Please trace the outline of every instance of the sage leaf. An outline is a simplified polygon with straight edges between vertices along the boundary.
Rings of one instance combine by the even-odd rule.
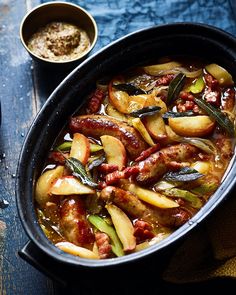
[[[129,94],[130,95],[146,94],[147,93],[143,90],[137,87],[132,84],[128,83],[122,83],[120,84],[113,84],[113,87],[118,90],[123,91]]]
[[[88,175],[83,165],[78,159],[71,157],[67,159],[65,159],[66,166],[72,173],[72,175],[78,178],[82,181],[83,184],[86,184],[91,187],[95,187],[94,188],[98,186],[98,184],[94,182],[92,178]]]
[[[180,181],[184,182],[188,181],[192,181],[202,177],[203,175],[196,170],[188,167],[184,167],[178,171],[173,172],[171,171],[166,173],[162,178],[168,181]]]
[[[194,112],[190,111],[184,112],[177,112],[169,111],[165,113],[161,116],[165,119],[170,118],[182,117],[191,116],[195,115]]]
[[[142,118],[143,117],[152,115],[156,113],[160,112],[161,108],[162,107],[156,106],[148,106],[150,107],[146,107],[136,111],[130,113],[131,116]]]
[[[185,80],[186,76],[185,74],[181,73],[179,73],[170,83],[169,85],[167,97],[167,105],[169,105],[175,101],[178,97],[178,96],[184,85]]]

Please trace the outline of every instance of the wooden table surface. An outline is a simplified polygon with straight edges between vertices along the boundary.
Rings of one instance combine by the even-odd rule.
[[[54,75],[46,75],[37,69],[19,41],[19,25],[25,13],[38,4],[48,1],[28,0],[0,0],[0,97],[2,109],[2,123],[0,129],[0,294],[26,294],[46,295],[51,294],[100,294],[92,283],[88,285],[78,281],[78,287],[73,290],[59,286],[19,257],[18,252],[28,240],[21,225],[17,212],[15,200],[15,180],[18,157],[26,134],[33,119],[51,92],[67,73],[54,73]],[[215,25],[236,35],[236,23],[233,19],[231,7],[227,1],[166,1],[169,10],[159,12],[158,8],[163,6],[165,1],[122,1],[123,6],[119,7],[119,1],[102,0],[98,1],[70,1],[81,5],[89,10],[98,22],[99,34],[99,40],[93,51],[94,52],[111,41],[125,34],[141,27],[164,23],[168,21],[195,21],[204,22]],[[105,290],[109,289],[109,294],[132,294],[132,289],[126,289],[119,277],[117,286],[110,289],[107,284]],[[193,286],[175,286],[162,282],[159,286],[163,291],[192,290]],[[153,16],[144,24],[139,23],[139,16],[147,14]],[[236,286],[230,281],[215,282],[213,286]],[[185,17],[185,10],[188,5],[192,10],[192,15]],[[116,17],[116,28],[111,26],[114,17]],[[220,22],[218,18],[227,18],[227,21]],[[106,24],[110,26],[110,33],[106,29]],[[129,17],[136,11],[136,17]],[[213,285],[202,284],[205,288]],[[139,289],[147,294],[144,289]],[[202,11],[206,12],[204,17]]]

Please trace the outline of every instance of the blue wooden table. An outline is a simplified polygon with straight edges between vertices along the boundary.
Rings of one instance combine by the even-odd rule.
[[[110,294],[132,294],[141,290],[147,294],[155,293],[153,286],[163,291],[171,292],[184,290],[191,291],[193,286],[175,286],[162,282],[147,282],[147,288],[140,289],[122,285],[122,278],[116,278],[112,289],[104,282],[104,288],[97,289],[93,284],[93,277],[90,284],[78,281],[78,288],[71,289],[62,287],[56,284],[20,258],[18,252],[28,240],[24,232],[17,214],[15,199],[15,180],[18,157],[26,134],[32,121],[52,91],[67,73],[56,73],[48,76],[38,70],[20,43],[19,34],[19,25],[25,13],[35,6],[46,1],[30,0],[0,0],[0,97],[2,109],[2,122],[0,130],[0,294],[8,295],[15,294],[35,295],[60,294],[105,294],[108,290]],[[98,41],[93,51],[95,52],[105,45],[128,33],[144,27],[172,22],[189,21],[206,23],[216,26],[236,35],[236,19],[229,1],[223,0],[184,0],[180,1],[174,0],[87,0],[85,1],[71,1],[87,9],[96,19],[98,26],[99,34]],[[194,286],[196,290],[201,287],[205,288],[214,286],[221,287],[235,286],[235,283],[225,280]]]

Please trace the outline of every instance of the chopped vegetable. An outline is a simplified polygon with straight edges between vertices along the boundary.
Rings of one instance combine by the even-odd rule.
[[[163,177],[164,180],[171,181],[181,181],[185,182],[186,181],[190,181],[198,179],[202,177],[203,175],[194,169],[187,167],[185,167],[176,172],[172,172],[172,171],[166,173]]]
[[[217,188],[218,187],[218,183],[216,182],[210,182],[206,183],[203,183],[199,186],[192,189],[191,188],[191,192],[196,194],[201,195],[210,193],[214,192]]]
[[[112,204],[107,204],[106,207],[110,215],[118,236],[123,245],[123,246],[124,251],[130,251],[134,249],[136,245],[136,240],[134,236],[134,228],[130,220],[126,214],[119,208],[116,206]]]
[[[216,120],[220,126],[226,130],[229,134],[229,135],[233,136],[235,135],[235,131],[233,123],[230,120],[227,115],[226,115],[218,109],[213,106],[202,99],[198,98],[194,98],[194,100],[203,110],[207,112],[207,114]]]
[[[90,143],[90,152],[92,153],[97,152],[101,150],[103,150],[103,146],[102,146],[98,144]]]
[[[156,113],[160,112],[161,108],[162,107],[156,106],[148,106],[150,107],[146,107],[136,111],[130,113],[131,116],[137,117],[141,118],[146,116],[150,116]]]
[[[72,175],[73,175],[81,180],[83,184],[86,184],[92,187],[97,187],[97,185],[88,175],[84,167],[80,161],[74,158],[67,158],[69,159],[65,159],[66,163],[66,166],[72,171]]]
[[[105,233],[109,236],[111,240],[112,248],[113,253],[117,256],[123,256],[124,254],[123,248],[118,236],[114,228],[110,225],[101,217],[97,215],[90,215],[88,218],[89,222],[93,224],[98,230]]]
[[[72,141],[68,141],[64,142],[58,146],[57,145],[56,150],[61,151],[69,151],[70,150],[72,145]]]
[[[65,142],[64,142],[60,145],[56,147],[56,150],[61,151],[70,151],[72,145],[72,141],[67,141]],[[98,144],[90,143],[90,152],[92,153],[102,150],[103,148],[102,146]]]
[[[155,184],[155,189],[158,190],[163,190],[173,188],[179,185],[179,182],[175,182],[169,181],[161,180]]]
[[[217,79],[220,85],[225,87],[230,86],[231,86],[235,83],[234,82],[230,73],[222,67],[218,65],[213,63],[214,64],[210,64],[205,67],[208,73],[209,73],[216,79]]]
[[[195,94],[200,93],[202,92],[205,86],[205,84],[202,76],[201,76],[187,89],[191,92]]]
[[[186,200],[190,202],[193,208],[200,208],[202,207],[202,203],[198,196],[193,193],[189,192],[189,191],[177,188],[171,188],[163,191],[163,194],[169,197],[181,198]]]
[[[180,92],[183,87],[185,80],[185,75],[181,73],[179,73],[170,83],[169,85],[167,97],[167,105],[169,105],[171,104],[177,99]]]
[[[184,142],[189,143],[195,146],[209,154],[217,154],[217,149],[215,145],[209,140],[204,138],[190,137],[183,137],[182,140]]]

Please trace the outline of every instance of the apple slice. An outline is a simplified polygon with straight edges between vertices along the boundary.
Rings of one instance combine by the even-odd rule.
[[[69,242],[60,242],[54,245],[59,248],[61,250],[70,254],[78,256],[82,258],[93,259],[99,259],[99,256],[95,253],[94,252],[83,247],[81,247]]]
[[[181,136],[200,137],[205,136],[212,132],[215,126],[215,121],[210,118],[209,116],[203,115],[198,115],[200,116],[184,117],[168,118],[169,125],[173,131],[177,134]]]
[[[154,146],[155,144],[151,137],[146,128],[142,122],[140,118],[135,118],[133,119],[132,120],[132,124],[134,128],[138,131],[143,138],[150,146]]]
[[[146,189],[140,187],[134,184],[130,183],[125,183],[123,188],[135,194],[141,200],[154,206],[165,209],[179,207],[179,205],[174,201],[166,197],[159,193]]]
[[[143,122],[148,132],[151,136],[153,138],[157,140],[162,140],[167,138],[167,132],[166,134],[165,124],[161,114],[162,113],[158,113],[151,116],[146,116],[143,120]]]
[[[49,200],[50,202],[50,197],[49,193],[48,193],[52,184],[57,178],[62,177],[64,171],[64,167],[63,166],[59,166],[55,168],[54,169],[48,170],[41,175],[38,180],[36,184],[35,197],[36,200],[40,207],[45,207],[46,204]]]
[[[70,157],[72,157],[77,159],[84,165],[86,164],[90,155],[90,143],[87,137],[82,134],[78,133],[76,133],[73,135],[73,139],[71,148],[70,153]]]
[[[108,104],[106,108],[106,113],[110,116],[116,119],[127,122],[128,120],[126,115],[120,112],[114,107],[110,104]]]
[[[112,136],[108,135],[104,135],[99,138],[101,139],[104,150],[108,164],[110,164],[117,165],[119,170],[121,170],[126,166],[127,158],[126,151],[124,146],[122,142],[118,139]]]
[[[49,193],[55,195],[69,195],[80,194],[78,195],[85,194],[91,194],[95,193],[95,191],[89,187],[83,184],[76,178],[72,176],[66,176],[58,178],[57,178],[50,188]]]
[[[109,204],[105,206],[110,215],[115,228],[118,236],[123,246],[124,251],[130,251],[135,249],[136,245],[136,240],[134,236],[134,228],[130,220],[126,214],[119,208],[113,204]]]

